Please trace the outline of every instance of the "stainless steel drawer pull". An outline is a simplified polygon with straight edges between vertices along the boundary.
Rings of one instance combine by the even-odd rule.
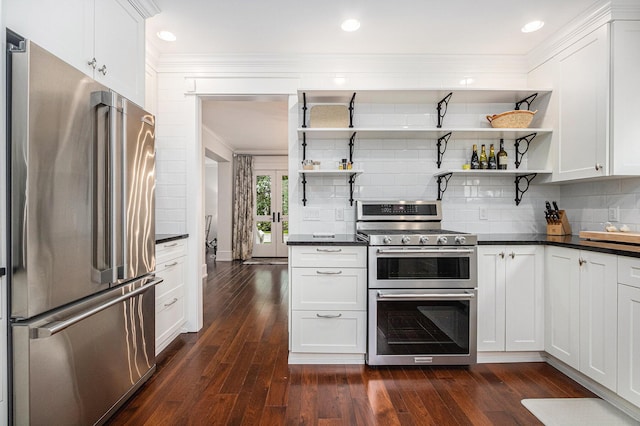
[[[378,299],[416,299],[421,300],[436,299],[443,300],[441,299],[454,300],[463,300],[472,299],[475,297],[473,293],[449,294],[450,293],[442,294],[435,294],[431,293],[423,294],[414,294],[410,293],[406,294],[386,294],[378,291]]]
[[[341,313],[336,315],[330,314],[317,314],[315,315],[319,318],[329,318],[327,319],[335,318],[339,318],[343,315]]]
[[[316,272],[317,274],[326,275],[337,275],[342,274],[342,271],[321,271],[317,270]]]
[[[172,267],[177,265],[179,263],[176,261],[173,262],[168,264],[163,265],[166,267]]]
[[[79,314],[62,320],[56,321],[35,329],[35,334],[34,338],[44,338],[52,336],[81,321],[110,307],[134,297],[163,282],[163,278],[159,278],[146,284],[132,291],[116,297],[100,305],[85,311]]]
[[[174,304],[178,301],[178,298],[174,298],[171,302],[167,303],[164,304],[164,307],[168,307],[173,305]]]
[[[166,248],[173,247],[174,247],[178,245],[178,243],[176,242],[171,244],[166,244],[162,246]]]
[[[319,252],[332,252],[330,253],[338,252],[342,252],[342,249],[323,249],[317,248],[316,251]]]

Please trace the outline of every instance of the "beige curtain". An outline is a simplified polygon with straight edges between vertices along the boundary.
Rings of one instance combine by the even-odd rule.
[[[245,260],[251,258],[253,247],[253,221],[254,199],[253,176],[253,157],[250,155],[236,155],[235,160],[234,206],[232,241],[232,251],[233,259]]]

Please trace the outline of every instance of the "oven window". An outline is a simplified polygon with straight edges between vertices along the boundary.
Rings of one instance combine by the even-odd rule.
[[[377,355],[418,355],[469,354],[469,341],[470,301],[377,301]]]
[[[386,257],[377,259],[377,280],[406,280],[429,279],[448,279],[457,280],[470,278],[470,259],[467,257]]]

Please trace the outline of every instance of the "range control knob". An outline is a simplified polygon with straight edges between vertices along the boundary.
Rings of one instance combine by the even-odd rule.
[[[383,244],[390,244],[391,242],[391,238],[389,236],[385,236],[383,239]]]
[[[463,236],[456,236],[455,239],[455,243],[460,245],[465,244],[466,240],[467,239]]]
[[[429,240],[429,237],[427,236],[421,236],[419,240],[420,244],[427,244]]]
[[[444,245],[447,244],[448,240],[446,236],[439,236],[437,239],[437,243],[440,244]]]
[[[411,238],[408,236],[403,236],[401,239],[401,243],[404,244],[406,244],[410,242]]]

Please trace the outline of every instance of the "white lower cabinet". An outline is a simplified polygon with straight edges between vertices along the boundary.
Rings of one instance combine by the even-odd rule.
[[[610,389],[616,391],[617,375],[617,260],[615,255],[559,247],[549,246],[546,250],[545,263],[546,267],[545,282],[545,350],[556,358]]]
[[[544,300],[543,296],[544,256],[544,246],[522,245],[507,246],[488,245],[478,247],[478,351],[540,351],[544,349]]]
[[[640,259],[634,259],[626,257],[619,257],[618,268],[618,370],[618,378],[617,391],[619,395],[640,408]]]
[[[302,246],[290,246],[289,253],[290,275],[290,338],[289,347],[291,354],[317,354],[330,363],[332,355],[360,354],[363,362],[366,350],[367,292],[366,247],[350,246]]]
[[[156,245],[156,275],[164,279],[163,283],[159,284],[156,288],[156,354],[158,354],[172,342],[181,332],[186,320],[185,313],[185,272],[186,240],[182,239]]]

